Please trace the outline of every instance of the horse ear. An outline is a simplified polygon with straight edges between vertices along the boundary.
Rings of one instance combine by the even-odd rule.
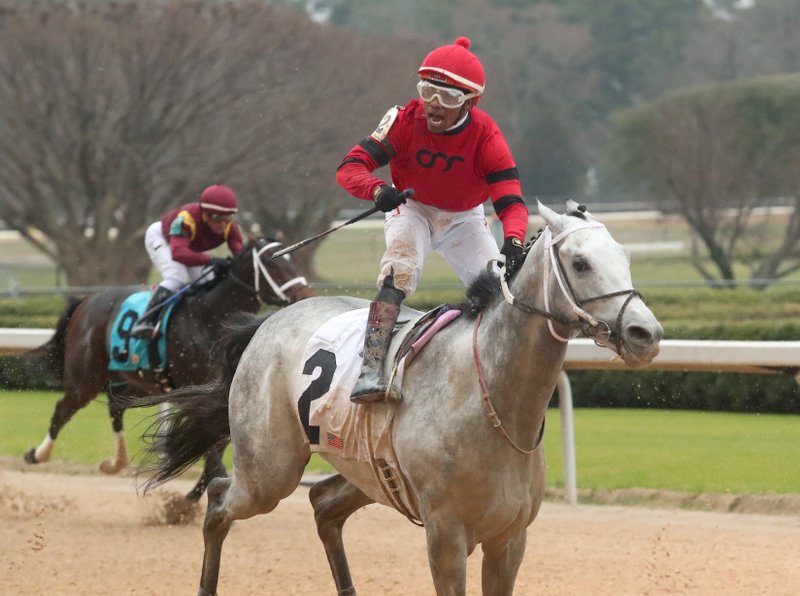
[[[537,199],[538,211],[540,216],[544,219],[546,224],[552,227],[556,225],[559,215],[554,211],[543,204]]]
[[[589,218],[594,219],[592,215],[588,211],[585,205],[577,203],[576,201],[569,199],[566,202],[566,213],[569,215],[575,215],[584,219]]]

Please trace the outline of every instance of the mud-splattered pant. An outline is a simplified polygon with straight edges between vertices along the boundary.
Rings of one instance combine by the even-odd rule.
[[[468,211],[460,212],[446,211],[408,199],[406,204],[386,214],[384,226],[386,249],[381,261],[381,269],[377,285],[381,287],[385,276],[394,271],[394,285],[408,296],[414,292],[420,279],[425,259],[431,250],[439,252],[450,265],[466,287],[487,265],[488,261],[499,256],[498,246],[488,228],[482,204]]]

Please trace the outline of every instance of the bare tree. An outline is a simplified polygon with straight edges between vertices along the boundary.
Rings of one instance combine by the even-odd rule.
[[[686,219],[701,245],[693,244],[692,259],[696,270],[713,285],[729,285],[736,280],[737,264],[749,271],[752,286],[765,287],[767,280],[783,277],[800,269],[800,203],[798,196],[800,177],[796,167],[800,154],[800,135],[795,107],[800,99],[800,80],[796,77],[779,77],[688,90],[668,95],[655,102],[619,113],[614,118],[617,140],[616,151],[622,176],[640,184],[664,207],[673,204]],[[790,208],[789,218],[755,217],[757,208],[782,202]]]
[[[71,3],[37,3],[6,8],[0,18],[0,111],[0,217],[63,267],[70,285],[144,281],[150,265],[141,243],[146,226],[168,208],[195,199],[205,185],[224,181],[237,190],[244,210],[252,212],[266,233],[279,227],[289,236],[302,236],[327,225],[344,202],[333,176],[340,157],[379,120],[381,107],[367,115],[368,101],[385,102],[403,83],[402,75],[414,61],[403,62],[403,53],[354,34],[314,25],[302,13],[257,2],[204,3],[169,0],[165,2]]]

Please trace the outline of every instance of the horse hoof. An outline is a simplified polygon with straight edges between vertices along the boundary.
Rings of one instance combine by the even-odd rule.
[[[105,460],[100,464],[99,469],[104,473],[108,475],[115,475],[126,466],[114,462],[111,460]]]
[[[35,448],[31,448],[24,453],[24,459],[26,463],[31,464],[35,464],[39,463],[36,457]]]

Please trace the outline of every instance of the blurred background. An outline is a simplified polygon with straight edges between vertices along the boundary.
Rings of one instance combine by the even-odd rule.
[[[677,217],[685,224],[684,253],[693,279],[719,285],[758,284],[794,277],[800,267],[797,205],[800,96],[800,40],[791,27],[800,17],[800,4],[790,0],[429,0],[142,1],[20,2],[0,1],[0,148],[0,225],[22,236],[30,251],[55,263],[59,285],[82,286],[147,282],[149,262],[141,244],[145,227],[169,207],[195,199],[206,185],[223,181],[239,192],[245,225],[291,243],[318,232],[365,206],[335,185],[334,172],[343,154],[372,130],[389,107],[412,99],[418,64],[431,49],[466,34],[487,70],[487,89],[480,105],[500,123],[516,158],[529,204],[536,198],[557,207],[568,197],[588,204],[591,210],[652,210]],[[0,255],[0,289],[31,284],[17,255]],[[315,259],[324,242],[299,250],[293,257],[314,279],[325,280],[328,261]]]

